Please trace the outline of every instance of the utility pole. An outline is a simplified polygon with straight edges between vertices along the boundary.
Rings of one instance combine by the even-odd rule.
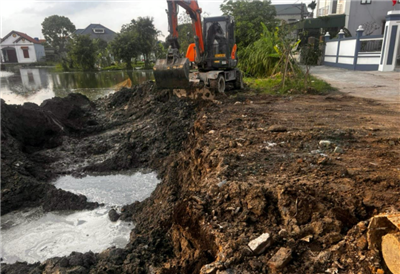
[[[301,20],[305,19],[304,18],[304,6],[302,1],[301,3]]]

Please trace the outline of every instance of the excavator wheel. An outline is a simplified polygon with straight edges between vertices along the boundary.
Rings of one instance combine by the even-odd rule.
[[[210,90],[215,93],[224,93],[225,89],[225,79],[223,75],[221,74],[219,74],[218,78],[214,80],[209,80],[210,84]]]
[[[244,88],[243,79],[243,75],[239,69],[236,73],[236,78],[234,82],[234,88],[240,90]]]

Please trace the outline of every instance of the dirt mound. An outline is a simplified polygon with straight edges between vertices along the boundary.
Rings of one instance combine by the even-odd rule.
[[[45,171],[45,165],[56,160],[52,157],[39,157],[35,152],[58,147],[62,145],[63,137],[71,134],[70,129],[74,129],[74,133],[80,128],[85,127],[92,103],[85,97],[81,95],[71,95],[63,99],[57,98],[45,101],[41,106],[31,103],[27,103],[22,106],[16,105],[8,105],[1,99],[1,115],[2,147],[1,151],[2,163],[1,177],[2,181],[1,201],[2,215],[21,207],[28,207],[46,205],[46,210],[56,209],[87,209],[97,207],[98,203],[88,203],[80,197],[57,189],[47,182],[56,177],[56,173]]]
[[[131,233],[130,243],[123,249],[111,248],[99,254],[72,254],[67,257],[50,259],[40,265],[10,265],[3,268],[3,273],[13,273],[22,267],[27,270],[48,273],[67,271],[79,271],[83,273],[353,273],[381,273],[386,269],[379,255],[367,250],[366,229],[370,217],[375,214],[400,209],[399,148],[397,112],[369,101],[335,94],[328,97],[311,95],[280,97],[243,94],[240,100],[234,97],[222,97],[214,102],[202,103],[172,96],[168,91],[156,91],[152,83],[128,89],[96,102],[95,109],[89,112],[98,124],[96,131],[80,138],[64,136],[62,145],[58,148],[38,151],[29,156],[29,161],[42,167],[45,173],[55,169],[57,174],[70,173],[83,176],[88,172],[101,172],[120,169],[151,168],[159,171],[162,181],[148,199],[125,206],[120,219],[135,220],[136,226]]]

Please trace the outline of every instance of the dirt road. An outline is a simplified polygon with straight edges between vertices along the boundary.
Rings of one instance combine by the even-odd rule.
[[[163,96],[156,96],[152,85],[146,85],[138,91],[118,93],[109,98],[96,102],[94,120],[114,126],[99,129],[82,137],[77,136],[55,148],[48,148],[35,151],[48,161],[40,164],[47,173],[58,163],[78,162],[89,166],[80,166],[76,169],[62,169],[63,174],[77,172],[80,176],[105,169],[138,168],[141,164],[156,169],[162,177],[162,181],[150,198],[141,203],[134,203],[123,208],[121,219],[134,219],[137,227],[132,231],[130,244],[124,249],[111,248],[99,254],[73,254],[69,257],[51,259],[40,265],[15,264],[2,266],[2,273],[37,271],[47,273],[68,270],[78,273],[349,273],[378,273],[385,268],[380,256],[368,250],[366,235],[369,218],[377,213],[400,210],[400,165],[399,112],[377,101],[349,96],[345,94],[276,96],[247,93],[229,93],[213,102],[182,102]],[[100,155],[112,155],[111,161],[102,163]],[[165,117],[171,108],[175,116]],[[91,144],[102,144],[100,149]]]
[[[325,66],[319,66],[311,68],[311,73],[315,76],[329,83],[333,86],[339,89],[343,93],[357,97],[372,99],[390,104],[400,108],[400,71],[390,72],[368,71],[356,71],[336,68]]]

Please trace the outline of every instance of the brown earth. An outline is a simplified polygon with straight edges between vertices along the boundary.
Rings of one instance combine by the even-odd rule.
[[[123,169],[151,168],[159,171],[162,181],[148,200],[123,207],[121,219],[135,220],[136,226],[132,232],[130,242],[125,249],[111,248],[99,254],[87,253],[74,253],[67,257],[50,259],[41,264],[26,264],[2,265],[2,273],[239,273],[389,273],[379,255],[368,249],[366,235],[369,218],[375,214],[400,210],[400,165],[399,110],[366,99],[356,98],[337,93],[326,95],[312,95],[306,94],[286,96],[255,95],[249,92],[220,96],[214,102],[194,101],[172,97],[165,91],[156,91],[151,83],[133,90],[122,91],[106,99],[97,101],[86,117],[98,127],[91,132],[79,131],[63,134],[62,144],[53,144],[53,149],[45,146],[21,153],[51,177],[69,173],[81,176],[94,172],[105,172]],[[247,244],[264,233],[270,233],[270,244],[256,255]],[[37,159],[51,159],[39,165]],[[15,140],[7,135],[4,141]],[[57,174],[49,173],[55,169]]]

